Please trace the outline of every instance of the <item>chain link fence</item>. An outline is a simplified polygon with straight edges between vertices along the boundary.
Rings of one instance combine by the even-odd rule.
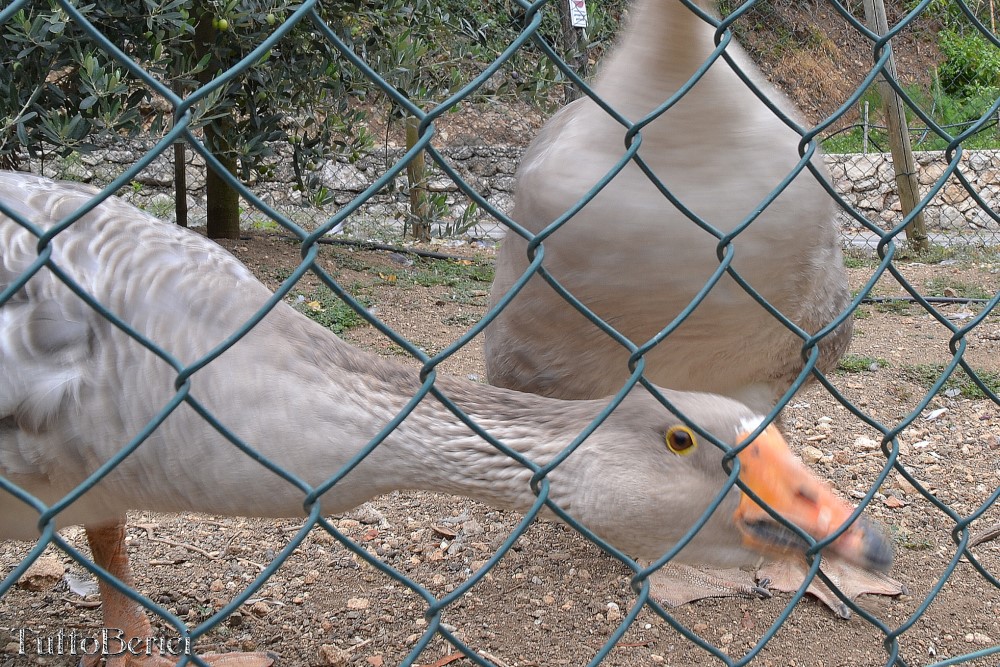
[[[555,5],[513,2],[435,13],[443,3],[391,3],[399,32],[382,31],[375,6],[331,3],[206,3],[216,43],[227,58],[211,65],[214,54],[197,52],[170,60],[163,55],[199,30],[185,2],[146,2],[147,15],[127,19],[119,34],[109,28],[121,7],[21,0],[0,10],[7,99],[15,102],[2,119],[2,155],[9,165],[104,185],[162,218],[177,217],[176,200],[185,202],[191,226],[203,221],[205,163],[223,173],[222,155],[235,156],[234,175],[221,177],[241,194],[245,227],[291,233],[302,244],[302,263],[280,294],[311,269],[360,314],[368,311],[316,264],[317,239],[332,233],[367,239],[398,240],[419,221],[432,225],[434,235],[501,239],[508,228],[515,167],[525,144],[579,84],[566,60],[595,68],[625,8],[620,2],[593,9],[585,39],[563,53],[565,32]],[[930,325],[946,330],[951,339],[949,362],[934,372],[931,387],[884,424],[829,384],[825,385],[853,416],[876,433],[884,456],[879,474],[858,498],[870,504],[895,474],[946,523],[954,542],[932,586],[894,616],[855,607],[856,620],[885,649],[877,664],[988,664],[1000,650],[997,628],[970,629],[967,641],[940,659],[941,640],[922,620],[960,567],[974,572],[969,605],[999,608],[995,553],[982,557],[972,550],[972,532],[992,511],[1000,491],[996,478],[968,481],[985,487],[975,503],[950,503],[946,493],[914,475],[909,456],[920,457],[926,441],[900,443],[901,433],[923,423],[953,374],[963,369],[984,398],[986,420],[1000,404],[989,376],[966,361],[970,340],[981,345],[999,295],[984,294],[977,311],[959,320],[943,314],[899,268],[897,253],[914,212],[903,209],[883,130],[888,90],[875,88],[881,68],[887,67],[885,44],[865,26],[864,7],[834,2],[751,2],[722,5],[719,39],[734,34],[770,78],[782,84],[807,119],[805,134],[823,141],[840,209],[838,218],[848,243],[876,249],[876,267],[852,305],[857,309],[879,279],[891,275]],[[1000,53],[990,4],[923,2],[888,9],[898,73],[891,90],[902,97],[917,169],[918,203],[933,243],[993,245],[1000,225],[996,118],[1000,104]],[[196,631],[201,637],[229,616],[273,575],[314,527],[323,530],[345,548],[421,597],[429,623],[404,662],[413,665],[432,638],[442,638],[475,664],[498,664],[460,639],[441,621],[443,611],[467,594],[512,546],[547,499],[546,471],[535,466],[540,501],[479,573],[451,594],[436,597],[319,516],[319,503],[294,539],[248,587]],[[650,611],[677,631],[676,642],[691,642],[720,664],[768,664],[767,648],[803,595],[802,589],[739,657],[733,657],[650,599],[646,571],[569,518],[570,525],[611,552],[636,575],[634,605],[594,653],[591,663],[617,664],[613,649],[641,612]],[[441,354],[431,358],[388,327],[382,331],[423,365],[424,385],[414,399],[434,393],[435,366],[485,326],[485,320]],[[0,595],[7,594],[44,547],[55,543],[93,571],[94,567],[46,524],[37,548],[4,575]],[[299,81],[325,75],[335,82],[304,101],[280,83],[284,56],[303,69]],[[139,601],[179,632],[188,631],[181,620],[141,596]],[[187,166],[187,194],[174,195],[177,158]],[[796,664],[810,664],[818,638],[803,638]],[[457,31],[446,57],[437,58],[440,34]],[[428,157],[428,171],[415,177],[406,172],[420,154]],[[240,95],[260,101],[259,118],[239,103]],[[289,98],[264,114],[264,100],[279,92]],[[406,118],[415,119],[416,140],[407,142]],[[189,145],[183,155],[171,151],[175,139]],[[259,73],[270,66],[278,75],[272,80]],[[13,482],[6,479],[0,493],[12,493]],[[179,393],[164,414],[186,399]],[[138,442],[111,461],[119,464]],[[40,508],[45,519],[61,508]],[[417,28],[439,31],[421,38]],[[240,133],[255,140],[238,145]],[[424,207],[415,212],[414,191]],[[12,626],[32,619],[5,619]],[[31,68],[44,55],[44,67]]]

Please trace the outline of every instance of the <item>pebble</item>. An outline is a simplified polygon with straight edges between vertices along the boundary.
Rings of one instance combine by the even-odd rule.
[[[880,442],[865,436],[860,436],[854,440],[854,448],[871,451],[880,449]]]
[[[370,600],[365,598],[349,598],[347,601],[347,609],[354,610],[367,609],[370,605]]]
[[[263,617],[270,613],[270,607],[265,603],[261,601],[257,601],[251,606],[250,611],[255,615],[259,617]]]
[[[979,645],[989,645],[993,644],[993,639],[989,636],[980,632],[976,632],[972,633],[965,634],[965,641],[968,643],[973,643]]]
[[[37,559],[27,570],[18,581],[18,587],[30,591],[46,591],[51,589],[61,580],[66,569],[61,560],[52,556],[42,556]]]
[[[800,454],[803,461],[808,464],[814,464],[820,461],[824,457],[824,453],[819,448],[808,445],[803,447]]]
[[[610,601],[607,605],[607,610],[606,617],[608,622],[616,622],[620,621],[621,617],[621,613],[620,608],[618,604]]]
[[[351,657],[350,652],[339,648],[331,644],[325,644],[320,646],[319,653],[319,660],[320,664],[332,667],[342,667],[348,664]]]

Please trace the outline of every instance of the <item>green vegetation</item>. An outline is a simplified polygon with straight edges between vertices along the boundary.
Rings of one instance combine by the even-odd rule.
[[[926,533],[920,532],[915,533],[893,524],[889,526],[893,541],[901,548],[914,551],[920,551],[932,549],[935,545]]]
[[[441,285],[452,287],[464,285],[470,283],[480,283],[479,289],[487,289],[493,278],[493,267],[491,263],[477,259],[459,260],[418,258],[408,273],[408,277],[416,284],[426,287]]]
[[[299,5],[289,0],[148,0],[137,15],[134,2],[110,0],[75,5],[85,18],[158,81],[183,98],[207,83],[224,83],[191,108],[191,129],[224,166],[243,181],[267,177],[287,153],[276,151],[281,144],[291,147],[293,169],[304,200],[317,207],[329,203],[331,196],[316,173],[324,163],[341,156],[354,161],[376,141],[368,132],[368,115],[373,108],[397,121],[410,114],[387,93],[387,84],[427,111],[452,95],[494,61],[523,31],[527,12],[519,3],[508,3],[496,7],[453,0],[335,0],[318,4],[315,11],[341,44],[367,62],[386,83],[378,83],[346,59],[338,45],[305,15],[250,67],[239,73],[229,70],[290,21]],[[4,48],[0,50],[0,164],[16,166],[20,149],[36,159],[90,152],[96,145],[140,135],[161,138],[173,124],[173,111],[160,94],[121,65],[56,2],[29,3],[0,26]],[[552,109],[565,100],[558,92],[566,77],[531,41],[511,57],[500,72],[471,93],[462,103],[519,99]],[[592,4],[581,53],[565,54],[567,60],[595,61],[617,28],[626,0]],[[238,235],[237,199],[226,184],[209,175],[209,237]],[[563,33],[555,4],[544,7],[535,37],[561,50]],[[467,218],[440,223],[440,233],[452,233],[470,225],[476,211],[471,207]]]
[[[878,262],[876,256],[869,250],[849,247],[844,249],[843,254],[845,268],[852,269],[867,268],[877,266]]]
[[[906,364],[901,369],[904,377],[928,389],[939,379],[945,368],[945,364],[926,364],[910,365]],[[973,399],[982,399],[987,397],[962,368],[957,368],[945,382],[942,387],[942,391],[957,389],[963,397]],[[1000,392],[1000,373],[989,371],[975,371],[979,379],[991,392],[996,393]]]
[[[351,307],[326,288],[307,296],[303,294],[303,300],[295,303],[295,308],[323,326],[338,334],[355,327],[365,324],[365,320]],[[362,304],[366,305],[365,300],[361,299]]]
[[[854,354],[845,354],[838,363],[838,370],[847,373],[852,373],[871,372],[880,368],[884,368],[889,366],[889,362],[884,359],[865,356]]]
[[[460,314],[448,316],[442,319],[443,323],[450,326],[471,327],[480,321],[480,317],[477,315],[469,313],[460,313]]]
[[[894,300],[890,301],[878,302],[872,305],[875,310],[881,313],[885,313],[902,316],[908,316],[912,315],[911,308],[912,303],[906,300]]]
[[[1000,94],[1000,88],[968,90],[949,93],[942,88],[939,78],[936,74],[930,91],[915,85],[902,86],[908,97],[951,136],[956,136],[987,113]],[[869,152],[888,152],[888,141],[883,113],[882,99],[876,87],[872,85],[859,100],[857,106],[860,115],[867,100],[869,112],[868,147]],[[857,123],[822,139],[822,148],[828,153],[861,153],[864,148],[864,127]],[[906,111],[911,142],[915,150],[944,150],[951,141],[926,128],[923,122],[907,105]],[[996,122],[992,121],[962,141],[962,146],[967,149],[1000,149],[1000,135],[997,131]]]
[[[994,295],[981,286],[970,284],[944,276],[935,276],[925,281],[924,288],[920,294],[927,296],[949,296],[976,299],[989,299]]]
[[[968,253],[968,250],[957,246],[950,247],[941,245],[931,244],[923,249],[914,249],[904,245],[898,250],[894,259],[903,262],[912,262],[926,264],[938,264],[946,260],[954,259],[961,255]]]

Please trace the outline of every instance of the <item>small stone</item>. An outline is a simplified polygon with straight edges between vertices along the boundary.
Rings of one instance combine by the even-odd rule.
[[[895,481],[897,488],[906,495],[909,495],[917,493],[917,488],[906,479],[897,473]]]
[[[808,464],[814,464],[820,461],[824,457],[824,453],[819,449],[815,447],[807,445],[801,449],[801,457],[804,462]]]
[[[215,579],[210,584],[210,592],[220,592],[225,589],[225,585],[223,581],[219,579]]]
[[[262,601],[258,601],[253,603],[250,610],[254,615],[259,617],[263,617],[270,613],[270,609],[268,605]]]
[[[880,443],[874,439],[864,436],[857,437],[854,442],[854,448],[869,451],[880,449]]]
[[[616,622],[620,621],[621,617],[621,613],[620,608],[618,604],[613,602],[607,603],[607,610],[606,617],[608,622]]]
[[[305,574],[303,578],[303,583],[306,585],[311,585],[315,583],[318,579],[320,575],[319,570],[311,570]]]
[[[347,602],[347,608],[353,610],[367,609],[370,605],[370,600],[365,598],[350,598]]]
[[[319,658],[320,664],[332,667],[342,667],[348,664],[351,656],[349,652],[330,644],[320,645],[319,654]]]
[[[33,563],[18,581],[18,587],[31,591],[46,591],[51,589],[62,579],[66,569],[61,560],[52,556],[41,556]]]
[[[721,645],[725,646],[729,644],[733,641],[733,634],[728,632],[721,636],[719,640]]]

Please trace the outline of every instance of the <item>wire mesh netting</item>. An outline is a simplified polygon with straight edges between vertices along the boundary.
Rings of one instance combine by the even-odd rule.
[[[903,249],[926,261],[953,245],[993,245],[998,218],[1000,71],[992,4],[922,2],[893,8],[880,30],[877,6],[753,1],[707,9],[674,0],[591,6],[586,28],[573,28],[567,6],[512,2],[466,7],[443,2],[389,3],[146,2],[140,15],[126,3],[24,2],[1,9],[4,106],[0,153],[7,165],[101,185],[42,220],[16,201],[0,201],[7,229],[1,305],[9,313],[41,294],[70,300],[109,342],[87,350],[140,345],[167,373],[162,393],[132,414],[143,376],[119,382],[121,412],[97,418],[128,425],[103,459],[56,437],[58,451],[29,451],[71,411],[31,425],[22,396],[0,418],[0,527],[19,538],[27,515],[38,538],[4,545],[0,602],[9,664],[67,660],[97,648],[101,627],[84,569],[105,583],[103,593],[138,601],[157,635],[208,650],[273,650],[289,664],[460,664],[990,664],[999,649],[996,525],[997,471],[996,265],[988,254],[927,268],[904,261]],[[832,569],[856,526],[817,533],[797,521],[806,578],[835,587],[829,605],[849,622],[810,602],[796,579],[789,595],[671,607],[650,586],[682,545],[662,544],[651,566],[618,547],[678,522],[694,554],[738,492],[759,493],[740,472],[748,436],[768,435],[753,424],[734,441],[685,394],[660,393],[652,384],[725,393],[777,418],[807,462],[873,516],[885,524],[907,594],[855,599],[879,586]],[[214,468],[239,470],[250,488],[229,488],[227,500],[190,499],[137,508],[247,514],[290,489],[307,518],[277,525],[190,517],[170,524],[185,534],[156,538],[157,520],[140,515],[147,542],[198,552],[210,565],[144,550],[159,567],[222,568],[154,593],[115,572],[88,559],[81,530],[56,533],[58,521],[86,520],[87,502],[155,446],[180,433],[177,416],[226,456],[157,462],[156,477],[203,480]],[[343,237],[400,241],[403,233],[506,241],[524,264],[496,277],[500,290],[435,346],[417,339],[405,321],[391,326],[355,274],[340,274],[344,253],[324,261],[320,241]],[[114,193],[161,217],[212,226],[235,210],[243,226],[290,236],[297,256],[277,279],[275,296],[239,282],[253,308],[219,304],[178,315],[156,310],[157,295],[201,303],[214,287],[160,292],[157,261],[187,252],[208,272],[215,255],[177,230],[111,234],[89,224],[115,216]],[[538,288],[555,300],[541,318],[568,347],[576,337],[556,319],[563,307],[601,337],[570,365],[567,391],[544,354],[539,371],[519,388],[570,398],[608,394],[584,421],[570,419],[585,404],[549,403],[443,377],[456,356],[477,350],[487,325],[504,323]],[[576,463],[630,410],[629,397],[648,390],[693,428],[657,434],[677,454],[688,436],[719,454],[723,475],[687,524],[680,520],[690,496],[669,496],[652,523],[640,509],[657,497],[634,458],[590,477]],[[407,539],[375,519],[341,518],[361,474],[375,486],[393,442],[408,430],[492,456],[484,473],[444,459],[432,462],[448,480],[423,485],[506,503],[497,465],[522,482],[518,517],[429,496],[397,494],[375,508],[405,509]],[[243,387],[225,387],[226,376],[276,356],[288,301],[334,325],[333,310],[368,323],[381,348],[420,369],[412,374],[318,339],[270,397],[237,404]],[[713,326],[685,333],[725,290],[737,290],[758,320],[727,323],[743,341],[787,338],[793,344],[775,395],[726,385],[753,346],[728,348]],[[840,255],[808,255],[825,241],[826,220],[799,221],[784,208],[804,187],[822,195],[846,244],[875,251],[849,260],[851,290],[813,327],[792,314],[798,301],[838,286]],[[548,174],[539,166],[562,139],[544,119],[574,98],[602,119],[584,145],[603,147]],[[325,364],[339,369],[364,428],[341,406],[322,415],[296,414],[290,396]],[[654,291],[613,294],[623,316],[569,286],[580,272],[602,284],[623,285],[628,275],[692,288],[673,312]],[[290,441],[351,441],[351,455],[298,468],[267,447],[267,415],[284,422]],[[142,301],[124,273],[90,283],[60,242],[91,233],[104,259],[150,291]],[[636,177],[674,221],[665,244],[628,229],[649,193],[615,190]],[[576,245],[586,270],[565,272],[564,244],[610,196],[621,224]],[[615,82],[592,90],[589,76],[610,53],[633,53],[639,86],[617,102]],[[33,495],[38,458],[82,460],[41,499]],[[531,410],[567,415],[557,453],[534,456],[507,441],[543,441],[554,427]],[[36,593],[30,569],[53,553],[77,573]],[[16,351],[31,350],[32,336],[4,331],[6,392],[17,399]],[[673,348],[705,364],[688,379],[663,371],[660,353]],[[610,513],[613,526],[593,520],[588,499],[560,487],[560,470],[572,481],[608,492],[590,503]],[[577,196],[534,221],[525,213],[576,176]],[[675,50],[678,32],[656,45],[640,36],[676,25],[692,32],[697,49]],[[187,527],[206,535],[238,525],[225,549],[199,551]],[[587,355],[604,345],[617,365],[584,382]],[[660,121],[683,127],[665,164],[657,151]],[[836,340],[855,321],[856,341],[834,373]],[[211,333],[181,353],[171,327]],[[797,259],[812,262],[799,283],[768,285],[760,275],[797,276]],[[169,321],[159,329],[127,312],[139,302]],[[772,82],[801,81],[780,96],[742,55],[738,41]],[[444,258],[446,270],[484,270],[480,258]],[[35,362],[87,368],[87,359],[41,354]],[[780,213],[800,230],[768,236],[768,220]],[[710,248],[710,267],[685,273],[698,245]],[[781,132],[755,138],[752,120],[763,113]],[[755,184],[751,203],[713,181]],[[662,12],[671,21],[627,24],[631,12]],[[375,270],[382,287],[393,288],[403,267]],[[524,425],[496,427],[524,399]],[[299,303],[310,279],[330,300]],[[265,553],[233,547],[254,532]],[[655,320],[651,331],[631,335],[630,320]],[[545,509],[570,528],[532,522]],[[660,75],[673,87],[665,93],[641,84]],[[212,395],[197,378],[220,377],[220,396]],[[335,590],[341,574],[365,592]],[[702,91],[739,86],[702,104]],[[765,166],[785,146],[777,176]],[[307,619],[279,608],[314,610]],[[178,247],[156,255],[163,238]],[[690,69],[670,65],[682,53]]]

